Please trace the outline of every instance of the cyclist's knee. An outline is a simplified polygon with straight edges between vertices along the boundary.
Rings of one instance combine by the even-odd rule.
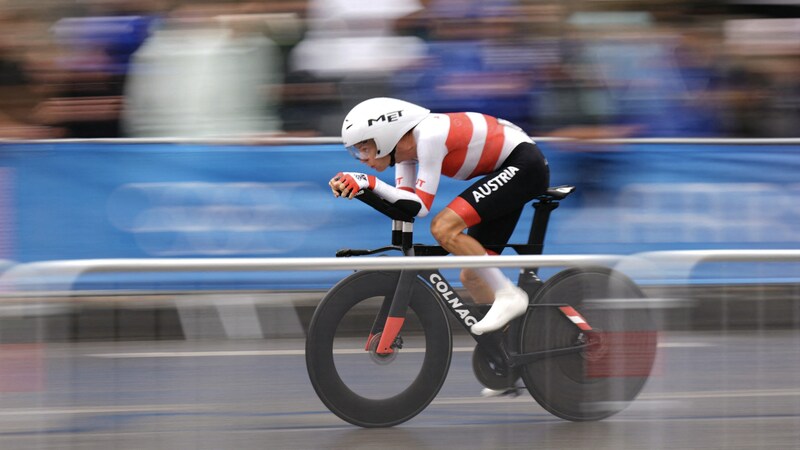
[[[432,235],[441,245],[445,247],[463,231],[463,229],[458,222],[450,219],[447,214],[439,213],[433,219],[430,226],[430,230]]]

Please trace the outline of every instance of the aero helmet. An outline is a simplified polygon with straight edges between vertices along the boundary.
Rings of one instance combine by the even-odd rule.
[[[358,152],[354,147],[357,143],[374,138],[377,148],[377,157],[381,158],[390,155],[401,138],[429,114],[430,110],[402,100],[392,98],[380,97],[366,100],[355,106],[345,117],[342,127],[342,137],[344,144],[353,155],[359,158]]]

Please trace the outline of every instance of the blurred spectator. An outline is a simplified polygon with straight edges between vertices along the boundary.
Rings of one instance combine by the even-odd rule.
[[[275,43],[265,36],[266,19],[257,15],[219,15],[230,10],[224,4],[198,9],[184,7],[176,10],[134,55],[131,73],[126,91],[125,119],[127,135],[139,137],[208,137],[253,135],[281,130],[280,122],[276,112],[276,89],[282,70],[279,51]]]
[[[774,61],[770,64],[764,64],[768,82],[769,90],[767,97],[765,116],[766,131],[762,134],[774,137],[798,137],[800,133],[800,79],[800,65],[797,58]]]
[[[294,49],[291,62],[291,70],[308,72],[316,76],[346,76],[356,74],[367,76],[374,73],[380,75],[401,69],[419,57],[424,44],[418,39],[396,36],[394,32],[393,21],[421,8],[417,0],[311,0],[309,4],[308,31],[304,40]]]
[[[713,75],[700,70],[705,68],[698,65],[693,73],[689,67],[685,73],[676,50],[680,48],[681,36],[671,27],[653,23],[651,15],[637,12],[627,13],[599,13],[573,15],[570,21],[575,28],[578,41],[577,51],[573,54],[598,80],[601,85],[607,87],[610,101],[609,107],[613,108],[616,124],[639,126],[640,134],[653,137],[713,135],[717,132],[717,125],[713,117],[713,111],[706,110],[707,104],[693,102],[696,86],[707,89]]]
[[[37,28],[42,28],[40,24],[22,14],[4,14],[0,9],[0,139],[37,139],[59,137],[61,134],[60,130],[38,125],[32,111],[40,98],[30,74],[27,62],[36,40],[35,35]]]
[[[123,88],[130,56],[144,40],[148,33],[151,19],[140,16],[109,16],[107,17],[67,18],[57,21],[53,27],[53,32],[58,48],[58,53],[50,63],[39,61],[40,75],[48,85],[52,97],[39,104],[36,117],[43,123],[64,128],[68,137],[79,138],[121,137],[120,124]]]
[[[681,124],[673,135],[682,136],[719,136],[723,128],[721,117],[723,107],[719,100],[723,87],[724,68],[719,51],[722,41],[719,31],[713,27],[700,25],[685,27],[671,32],[678,38],[677,44],[673,51],[677,76],[680,83],[676,99],[679,103],[678,122]]]
[[[304,38],[292,51],[290,57],[287,89],[295,103],[291,116],[307,115],[319,133],[333,136],[340,135],[342,116],[355,104],[367,98],[392,94],[390,80],[394,73],[403,70],[420,59],[424,55],[425,43],[417,37],[396,35],[394,20],[419,10],[422,5],[416,0],[310,0],[308,10],[308,28]]]
[[[514,1],[498,0],[483,2],[475,1],[433,0],[428,3],[426,17],[429,22],[427,31],[422,33],[422,22],[416,20],[413,32],[426,34],[430,38],[426,59],[418,67],[396,74],[395,87],[400,97],[426,104],[434,110],[443,112],[460,110],[480,111],[512,121],[525,129],[529,129],[533,126],[529,99],[542,53],[548,52],[536,39],[527,11]],[[407,18],[401,25],[409,25]]]
[[[284,133],[299,136],[316,134],[324,127],[317,122],[318,118],[327,116],[326,109],[332,104],[337,104],[338,100],[337,84],[331,83],[314,83],[302,72],[292,72],[290,61],[293,50],[302,40],[306,31],[309,4],[308,0],[272,0],[268,2],[253,1],[241,5],[241,14],[255,14],[266,19],[267,37],[275,43],[279,52],[279,62],[277,66],[281,69],[276,75],[275,81],[276,85],[272,93],[275,97],[275,107]]]
[[[741,136],[800,137],[800,30],[800,18],[784,18],[780,19],[747,19],[727,20],[724,24],[724,48],[731,67],[727,79],[727,108],[724,116],[728,133]]]

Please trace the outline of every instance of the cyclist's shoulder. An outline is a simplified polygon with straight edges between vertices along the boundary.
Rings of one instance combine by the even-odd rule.
[[[446,134],[450,127],[450,119],[447,114],[437,113],[431,113],[424,118],[415,128],[415,132],[421,133],[422,135],[435,134]]]
[[[438,153],[438,151],[445,149],[445,145],[450,129],[450,120],[445,114],[430,114],[424,119],[414,128],[413,133],[417,146],[417,150],[423,153]]]

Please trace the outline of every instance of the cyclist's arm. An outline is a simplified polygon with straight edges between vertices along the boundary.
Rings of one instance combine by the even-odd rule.
[[[360,182],[363,188],[369,188],[381,198],[402,208],[407,212],[417,217],[424,217],[429,213],[440,181],[443,160],[447,154],[446,140],[449,132],[449,120],[445,120],[447,116],[433,115],[420,123],[413,131],[416,142],[417,161],[403,161],[395,164],[396,186],[392,186],[371,175],[358,174],[364,177]]]
[[[413,202],[413,207],[418,208],[414,214],[418,217],[424,217],[429,213],[438,187],[441,174],[441,161],[445,152],[428,152],[421,154],[419,162],[406,161],[396,165],[396,176],[397,188],[377,180],[373,189],[376,194],[390,202],[394,203],[398,201],[405,203]]]
[[[396,185],[393,187],[387,183],[383,182],[377,178],[372,189],[377,195],[403,209],[415,216],[423,217],[427,212],[424,208],[422,200],[416,194],[414,188],[416,177],[416,163],[412,161],[405,161],[395,165],[395,175]]]

